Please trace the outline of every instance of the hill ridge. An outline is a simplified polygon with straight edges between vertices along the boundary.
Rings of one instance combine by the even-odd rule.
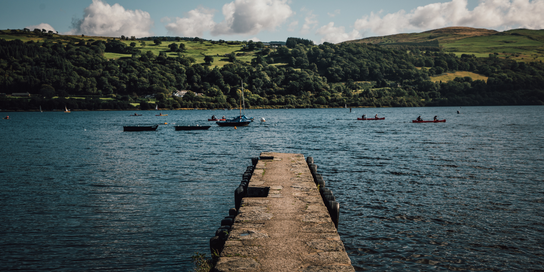
[[[427,42],[433,40],[441,42],[479,36],[487,36],[496,34],[500,32],[483,28],[477,28],[456,26],[442,28],[416,33],[402,33],[383,36],[377,36],[354,40],[347,41],[344,43],[369,43],[373,44],[390,43],[401,43],[414,42],[412,43]]]

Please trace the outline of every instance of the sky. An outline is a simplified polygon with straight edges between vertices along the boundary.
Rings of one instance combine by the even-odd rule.
[[[544,0],[337,0],[333,1],[309,0],[203,0],[196,1],[178,0],[0,0],[0,29],[42,29],[51,30],[60,34],[70,34],[91,36],[130,37],[166,36],[197,37],[211,40],[244,41],[285,41],[289,36],[311,40],[318,44],[325,42],[338,43],[344,41],[376,36],[419,32],[451,26],[461,26],[492,29],[500,31],[519,28],[536,29],[544,29]]]

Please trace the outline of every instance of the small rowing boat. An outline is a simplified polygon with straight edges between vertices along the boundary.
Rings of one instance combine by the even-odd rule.
[[[154,131],[158,128],[158,124],[154,124],[156,125],[142,125],[126,126],[122,127],[124,128],[124,131]]]
[[[416,120],[412,120],[412,123],[433,123],[446,122],[446,119],[442,119],[444,120],[429,120],[431,121],[419,120],[420,121]]]
[[[177,131],[184,130],[206,130],[210,128],[212,126],[206,126],[196,125],[190,126],[192,125],[188,125],[184,126],[175,126],[175,130]]]

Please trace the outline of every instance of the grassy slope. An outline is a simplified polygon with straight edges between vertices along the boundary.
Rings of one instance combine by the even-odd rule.
[[[537,30],[519,29],[500,32],[492,30],[461,27],[450,27],[420,33],[400,34],[381,37],[372,37],[359,40],[349,41],[355,43],[378,43],[378,44],[415,42],[413,43],[427,42],[433,40],[438,40],[440,44],[445,50],[459,55],[464,54],[473,54],[479,57],[486,57],[490,54],[498,53],[500,57],[513,59],[517,61],[539,61],[544,60],[544,30]]]
[[[136,49],[141,50],[142,54],[148,51],[152,51],[157,57],[160,52],[166,52],[167,56],[175,57],[178,53],[174,52],[170,52],[168,45],[174,43],[178,44],[183,43],[185,44],[186,51],[182,53],[183,56],[192,57],[196,60],[196,63],[204,63],[204,56],[211,56],[215,59],[211,66],[216,66],[221,67],[229,63],[228,58],[223,56],[232,52],[239,53],[241,52],[242,45],[214,44],[208,41],[201,42],[185,41],[179,42],[167,41],[163,41],[161,45],[156,45],[151,41],[145,41],[147,46],[143,47],[140,46],[140,41],[136,41],[137,44]],[[251,53],[247,56],[237,57],[238,60],[249,62],[255,56]],[[114,58],[119,57],[116,55],[109,55],[112,53],[105,53],[107,58],[111,56]],[[128,45],[134,41],[122,41]],[[130,55],[123,55],[126,57],[130,57]]]
[[[483,80],[487,82],[488,77],[474,73],[465,71],[458,71],[454,73],[445,73],[437,76],[431,77],[431,81],[436,82],[446,82],[454,80],[457,77],[462,77],[460,78],[467,77],[471,77],[473,81],[474,80]]]
[[[533,30],[521,29],[499,32],[492,30],[461,27],[451,27],[418,33],[390,35],[391,36],[365,38],[360,40],[347,41],[357,43],[388,43],[425,42],[436,39],[445,50],[459,55],[464,54],[473,54],[479,57],[486,57],[490,54],[496,53],[505,58],[509,58],[519,61],[534,61],[544,60],[544,30]],[[197,63],[204,63],[204,56],[209,55],[214,57],[214,61],[211,66],[221,67],[229,63],[224,54],[241,53],[241,45],[213,44],[207,41],[202,42],[184,41],[187,51],[181,54],[188,57],[193,57]],[[156,45],[151,41],[145,41],[146,45],[142,47],[139,40],[135,41],[122,41],[128,45],[136,41],[137,47],[144,53],[151,50],[155,56],[164,51],[169,56],[177,56],[178,53],[170,52],[168,46],[173,41],[163,41],[161,45]],[[9,30],[0,31],[0,38],[8,40],[21,39],[24,43],[31,40],[37,42],[45,39],[32,34],[12,34]],[[457,76],[470,76],[475,80],[479,79],[488,80],[483,76],[467,72],[455,72],[433,77],[432,81],[446,81],[451,80]],[[98,40],[104,40],[111,39],[111,37],[79,36],[66,36],[54,34],[52,40],[65,42],[71,39]],[[249,63],[255,56],[253,52],[238,57],[238,60]],[[105,53],[105,57],[114,59],[132,56],[128,54]],[[178,44],[181,42],[173,42]]]
[[[128,47],[133,42],[137,43],[135,49],[140,49],[143,55],[148,51],[152,51],[156,57],[161,52],[165,52],[169,56],[177,56],[177,53],[171,52],[168,46],[173,43],[179,44],[184,43],[186,47],[187,51],[181,54],[187,57],[193,57],[197,63],[204,63],[204,56],[209,55],[214,57],[214,61],[211,66],[216,66],[221,67],[226,64],[230,63],[227,58],[222,56],[231,52],[242,53],[241,49],[242,45],[214,44],[208,41],[201,42],[185,41],[180,42],[168,41],[162,41],[162,45],[156,45],[151,41],[145,41],[146,45],[142,48],[140,40],[133,41],[131,40],[122,40]],[[24,42],[32,41],[37,42],[42,42],[47,37],[40,37],[32,33],[24,34],[20,32],[19,34],[13,34],[8,30],[0,30],[0,39],[13,40],[18,39]],[[54,34],[48,39],[54,42],[67,42],[72,39],[89,41],[94,40],[101,40],[105,41],[109,39],[113,39],[113,37],[83,36],[60,35]],[[105,57],[109,59],[116,59],[126,57],[131,57],[131,54],[105,53]],[[237,57],[238,60],[250,63],[255,56],[253,51],[246,55]]]

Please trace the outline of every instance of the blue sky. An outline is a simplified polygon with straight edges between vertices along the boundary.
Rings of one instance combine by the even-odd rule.
[[[198,37],[215,40],[285,41],[287,37],[298,37],[311,40],[317,43],[328,42],[334,43],[367,37],[404,33],[418,32],[450,26],[462,26],[492,29],[501,31],[515,28],[544,29],[544,0],[452,0],[446,1],[434,0],[358,0],[342,0],[330,1],[308,0],[203,0],[197,1],[169,0],[16,0],[14,1],[2,1],[0,12],[0,29],[38,28],[56,31],[60,34],[78,34],[118,37],[122,35],[139,37],[154,36],[165,36]]]

